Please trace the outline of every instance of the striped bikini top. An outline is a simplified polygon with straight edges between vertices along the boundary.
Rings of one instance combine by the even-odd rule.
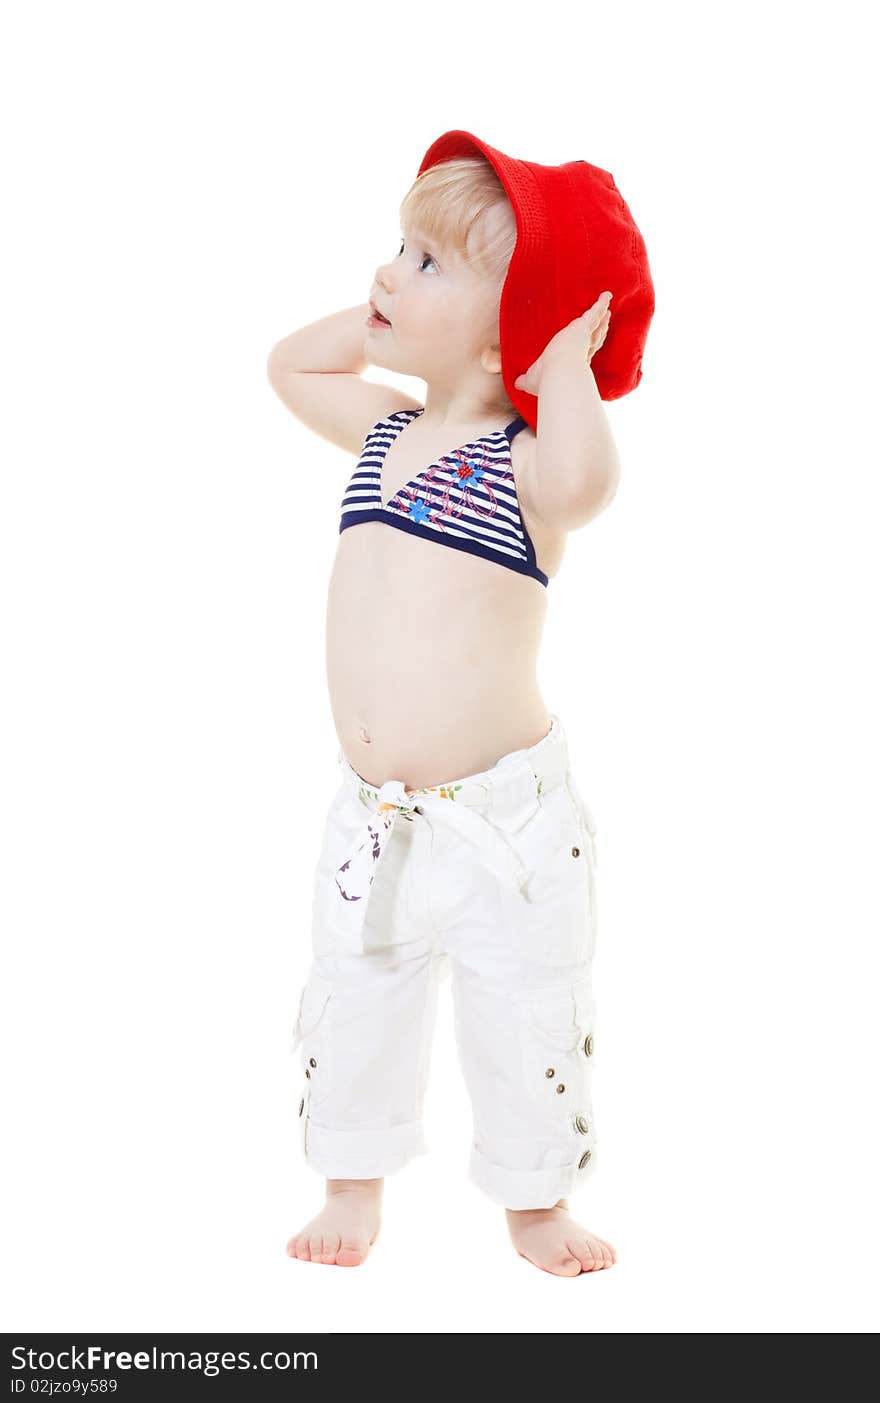
[[[372,427],[342,500],[340,530],[366,522],[375,521],[484,558],[548,585],[548,576],[537,566],[533,542],[520,514],[510,454],[510,441],[527,423],[520,416],[504,428],[458,448],[429,465],[404,486],[384,505],[381,499],[381,469],[390,444],[424,408],[397,410]]]

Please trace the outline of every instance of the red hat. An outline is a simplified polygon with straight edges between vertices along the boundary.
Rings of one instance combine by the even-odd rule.
[[[641,360],[654,306],[654,291],[644,241],[610,173],[583,160],[548,166],[509,157],[464,130],[452,130],[439,137],[424,155],[418,175],[435,165],[455,158],[482,155],[493,165],[516,215],[516,243],[501,293],[499,315],[503,382],[510,401],[533,428],[537,428],[537,397],[514,388],[514,381],[530,367],[556,333],[591,307],[606,288],[613,293],[607,337],[590,362],[601,399],[610,401],[635,389],[642,377]]]

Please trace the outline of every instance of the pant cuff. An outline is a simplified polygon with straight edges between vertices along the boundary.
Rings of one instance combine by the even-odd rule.
[[[428,1151],[421,1122],[417,1121],[383,1129],[343,1130],[328,1128],[315,1123],[313,1118],[309,1117],[306,1129],[305,1159],[309,1166],[328,1179],[360,1179],[383,1178],[398,1171],[413,1157]]]
[[[554,1207],[560,1198],[570,1196],[595,1169],[595,1153],[584,1168],[579,1168],[576,1160],[572,1165],[534,1170],[515,1170],[492,1162],[476,1148],[472,1147],[470,1161],[470,1178],[492,1200],[508,1209],[522,1210]]]

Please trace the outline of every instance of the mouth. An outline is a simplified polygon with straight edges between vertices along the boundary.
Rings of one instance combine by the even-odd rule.
[[[391,325],[390,321],[381,314],[375,306],[374,304],[370,303],[371,311],[371,315],[368,319],[369,322],[375,322],[380,325],[390,326]]]

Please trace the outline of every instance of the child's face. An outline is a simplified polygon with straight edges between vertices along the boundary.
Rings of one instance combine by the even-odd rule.
[[[434,386],[457,386],[471,368],[479,366],[481,351],[498,340],[498,305],[501,287],[481,276],[453,251],[430,242],[418,229],[405,228],[397,257],[377,269],[370,299],[391,322],[391,326],[367,327],[363,351],[371,363],[419,378]]]

